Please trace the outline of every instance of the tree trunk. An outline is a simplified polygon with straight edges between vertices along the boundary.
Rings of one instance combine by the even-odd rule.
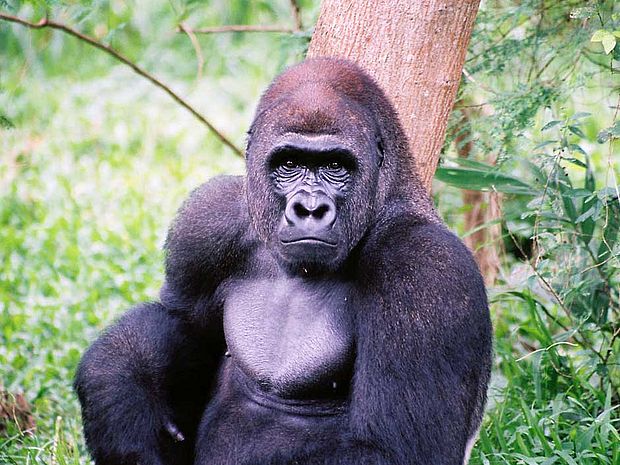
[[[323,0],[319,17],[307,56],[328,56],[349,58],[369,72],[382,87],[395,106],[408,139],[422,181],[429,190],[444,139],[448,119],[459,83],[468,44],[480,0]]]

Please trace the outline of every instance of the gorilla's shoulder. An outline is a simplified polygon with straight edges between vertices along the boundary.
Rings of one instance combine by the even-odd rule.
[[[191,219],[212,221],[223,216],[236,216],[246,210],[244,207],[245,201],[243,194],[244,177],[240,176],[217,176],[199,186],[192,191],[181,207],[177,215],[176,221],[188,219],[187,217],[191,215]]]
[[[194,199],[199,199],[205,201],[218,201],[235,202],[240,201],[243,193],[244,176],[221,175],[212,178],[199,186],[192,191],[187,201]]]
[[[244,193],[244,177],[222,176],[213,179],[195,189],[181,207],[170,229],[165,243],[166,261],[166,286],[168,294],[173,289],[180,289],[180,293],[188,294],[199,291],[206,285],[215,286],[242,264],[252,245],[252,233]]]
[[[383,300],[394,308],[400,309],[404,318],[413,313],[439,325],[439,320],[446,321],[453,319],[460,321],[467,317],[472,324],[479,324],[486,329],[489,323],[484,284],[474,258],[462,241],[443,224],[439,222],[425,222],[405,216],[388,223],[368,245],[361,269],[370,270],[365,272],[368,287],[377,289]]]
[[[249,219],[243,190],[244,178],[240,176],[220,176],[212,179],[196,188],[182,205],[173,222],[168,235],[165,246],[167,251],[172,251],[178,246],[188,245],[205,240],[219,241],[224,237],[237,237],[242,234],[249,224]]]
[[[393,274],[398,275],[410,271],[417,274],[421,272],[426,275],[433,275],[437,285],[444,286],[446,278],[461,278],[468,282],[472,280],[481,286],[480,273],[472,255],[463,242],[440,221],[433,221],[421,220],[417,216],[404,214],[384,225],[376,234],[375,239],[370,243],[367,252],[373,262],[381,265],[382,269],[386,270],[386,278]]]

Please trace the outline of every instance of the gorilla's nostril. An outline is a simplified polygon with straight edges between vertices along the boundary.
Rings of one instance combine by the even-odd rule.
[[[311,212],[312,216],[318,219],[322,219],[328,212],[329,210],[329,206],[325,204],[320,204],[315,210]]]
[[[295,215],[299,218],[305,218],[311,215],[312,213],[305,207],[300,203],[298,202],[294,204],[293,208]]]

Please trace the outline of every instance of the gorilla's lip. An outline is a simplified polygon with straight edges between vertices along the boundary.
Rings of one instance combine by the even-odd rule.
[[[326,245],[332,247],[337,246],[337,243],[326,240],[321,238],[315,237],[301,237],[303,238],[298,238],[290,240],[281,239],[281,242],[285,245],[299,244],[318,245]]]

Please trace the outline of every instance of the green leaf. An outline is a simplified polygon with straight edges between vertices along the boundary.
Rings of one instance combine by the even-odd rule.
[[[607,35],[602,39],[602,43],[605,53],[608,54],[615,48],[616,44],[616,37],[612,34],[611,33]]]
[[[584,189],[589,192],[594,193],[596,184],[595,181],[595,177],[590,165],[589,160],[587,160],[586,173],[584,183]],[[593,196],[594,199],[597,196]]]
[[[578,126],[570,125],[569,124],[568,128],[570,132],[582,138],[586,138],[585,134],[583,132]]]
[[[554,144],[558,142],[557,140],[547,140],[537,144],[534,148],[534,150],[538,150],[552,144]]]
[[[611,137],[611,136],[610,132],[606,129],[605,129],[601,131],[600,131],[597,136],[597,142],[601,144],[606,143]]]
[[[604,227],[602,239],[597,254],[599,263],[603,263],[609,259],[620,236],[620,206],[618,206],[618,199],[611,197],[606,207],[607,209],[605,213],[606,217],[606,223]]]
[[[586,156],[586,170],[584,182],[584,191],[592,193],[593,194],[583,199],[581,211],[583,216],[590,211],[592,211],[591,215],[583,219],[581,224],[582,238],[585,244],[588,245],[591,241],[594,229],[596,225],[596,220],[602,204],[594,193],[596,186],[595,177],[590,165],[589,158]]]
[[[563,156],[562,159],[578,166],[583,168],[587,168],[587,166],[585,163],[580,160],[573,157],[571,157]]]
[[[468,167],[450,167],[440,166],[435,173],[435,178],[445,183],[458,188],[467,190],[484,191],[495,191],[510,194],[537,195],[537,191],[530,185],[514,177],[500,173],[495,167],[470,160],[462,160],[457,162],[462,165],[466,165]]]
[[[15,126],[13,122],[5,116],[1,114],[0,115],[0,128],[7,129],[11,129],[15,128]]]
[[[541,132],[552,128],[562,123],[562,121],[558,120],[552,120],[544,125],[541,130]]]
[[[603,46],[605,53],[608,54],[615,48],[616,42],[616,36],[615,31],[613,32],[605,30],[597,30],[593,35],[590,42],[601,42]]]
[[[581,119],[585,117],[591,116],[591,113],[587,112],[578,112],[570,116],[569,120],[576,120]]]
[[[554,170],[554,176],[552,180],[560,195],[564,207],[564,211],[568,219],[575,223],[578,216],[574,201],[572,194],[573,186],[571,181],[563,167],[559,166]]]
[[[464,158],[457,158],[453,159],[448,160],[460,166],[483,171],[496,171],[496,167],[475,160]]]
[[[587,155],[585,151],[577,144],[569,144],[568,147],[571,151],[580,153],[585,156],[586,155]]]
[[[592,217],[596,211],[595,207],[590,207],[587,211],[580,215],[575,219],[575,223],[581,223],[588,219]]]
[[[604,129],[598,133],[597,138],[597,142],[604,143],[613,138],[620,138],[620,119],[614,123],[616,124]]]
[[[555,451],[555,453],[565,460],[568,464],[569,465],[578,465],[578,463],[571,457],[567,451],[561,450],[563,451]]]

